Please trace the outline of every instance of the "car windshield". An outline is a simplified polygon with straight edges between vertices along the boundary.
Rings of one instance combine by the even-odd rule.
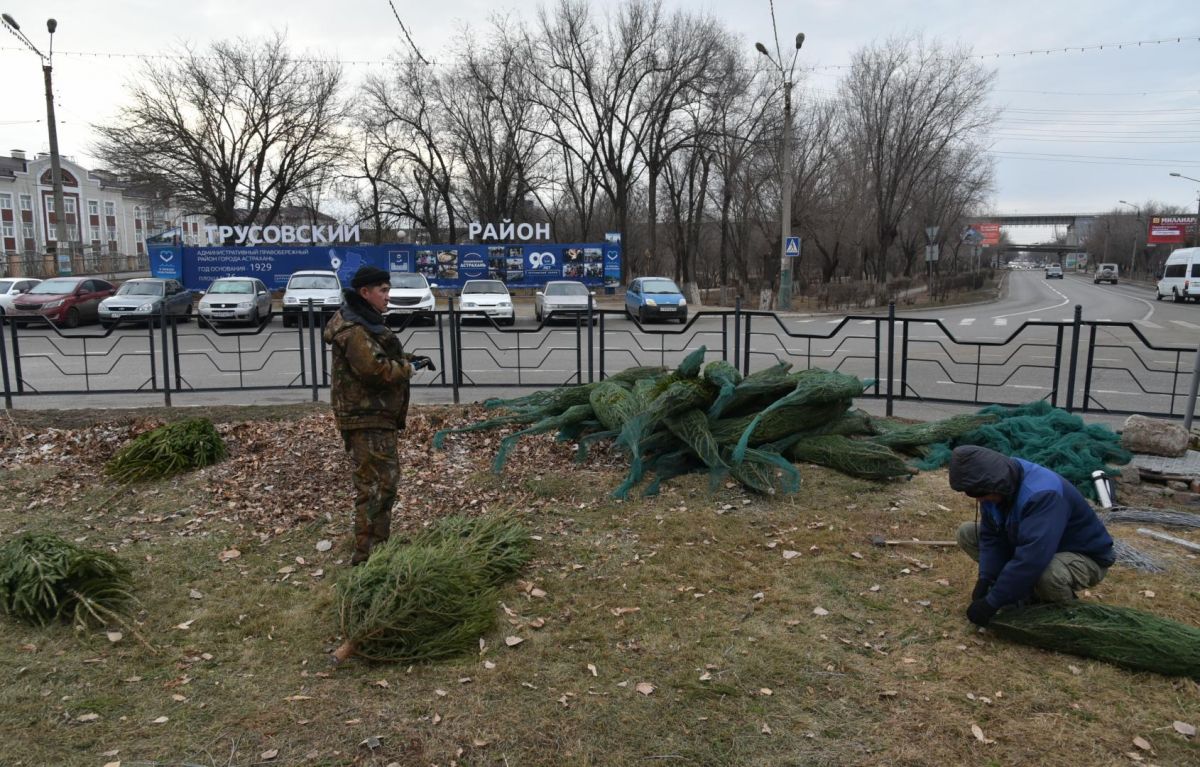
[[[66,280],[62,279],[50,279],[40,283],[29,292],[32,294],[63,294],[72,293],[80,283],[79,280],[70,279]]]
[[[127,282],[121,286],[117,293],[119,295],[148,296],[162,296],[164,284],[157,282]]]
[[[215,281],[209,288],[208,293],[213,294],[249,294],[253,292],[253,287],[251,282],[243,280],[238,280],[234,281]]]
[[[336,290],[340,288],[337,280],[334,276],[320,275],[298,275],[292,277],[287,286],[289,290],[309,289],[320,290]]]
[[[665,279],[652,279],[643,282],[643,290],[645,293],[666,294],[678,294],[680,291],[673,281]]]
[[[462,294],[505,294],[509,291],[501,281],[487,280],[489,281],[477,281],[469,282],[463,287]]]
[[[12,280],[0,280],[0,293],[7,293],[12,287],[16,282]]]
[[[390,275],[390,284],[391,288],[409,289],[424,289],[428,287],[427,281],[424,276],[418,273],[392,272]]]
[[[589,291],[584,285],[577,283],[552,283],[546,286],[545,295],[551,296],[587,296]]]

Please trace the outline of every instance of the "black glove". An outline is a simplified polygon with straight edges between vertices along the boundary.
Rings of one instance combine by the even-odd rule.
[[[983,598],[980,598],[973,601],[966,611],[968,619],[973,623],[979,626],[986,626],[998,610],[998,608],[994,607]]]
[[[979,600],[986,596],[993,584],[990,580],[980,578],[977,581],[971,595],[972,601]]]
[[[411,360],[411,364],[415,370],[426,369],[436,372],[436,368],[430,357],[426,356],[414,356]]]

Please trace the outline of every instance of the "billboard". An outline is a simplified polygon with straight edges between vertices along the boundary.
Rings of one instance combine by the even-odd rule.
[[[1195,216],[1154,216],[1149,219],[1147,238],[1147,244],[1183,244],[1194,235],[1196,220]]]
[[[970,228],[975,230],[979,234],[980,240],[979,244],[986,246],[994,246],[1000,244],[1000,233],[1001,227],[1000,223],[982,222],[980,223],[969,224]]]
[[[256,277],[273,289],[283,289],[292,273],[302,270],[328,270],[336,272],[344,285],[361,266],[371,265],[394,272],[419,272],[441,288],[457,288],[470,279],[500,279],[511,287],[540,287],[550,280],[573,279],[593,287],[606,284],[606,275],[620,274],[621,245],[611,240],[605,243],[561,244],[530,243],[497,245],[414,245],[410,244],[335,246],[178,247],[151,244],[148,248],[153,276],[180,280],[190,290],[205,290],[216,278],[238,276]]]

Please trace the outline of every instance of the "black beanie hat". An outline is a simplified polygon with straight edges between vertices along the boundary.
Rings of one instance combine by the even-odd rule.
[[[351,284],[352,288],[357,291],[362,288],[375,286],[384,283],[390,283],[390,276],[388,272],[371,265],[360,267],[352,277]]]

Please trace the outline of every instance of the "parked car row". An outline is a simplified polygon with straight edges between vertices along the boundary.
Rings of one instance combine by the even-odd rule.
[[[87,322],[98,322],[104,327],[135,322],[154,322],[164,311],[185,322],[195,313],[210,324],[237,323],[258,324],[272,316],[272,295],[265,283],[255,277],[227,277],[214,280],[198,301],[177,279],[133,278],[118,286],[97,277],[58,277],[45,280],[16,278],[0,280],[0,315],[15,317],[43,317],[70,329]],[[342,306],[343,287],[335,271],[306,270],[291,274],[282,299],[282,323],[289,328],[301,322],[310,306],[328,316]],[[655,320],[687,321],[687,303],[677,285],[670,279],[659,277],[635,278],[625,295],[625,313],[643,323]],[[482,279],[465,281],[459,295],[458,307],[466,314],[481,314],[503,325],[515,324],[515,302],[503,280]],[[419,273],[393,272],[386,316],[393,323],[407,315],[431,315],[440,309],[433,289],[438,286]],[[596,294],[578,280],[550,280],[534,297],[534,315],[537,322],[588,309]]]

